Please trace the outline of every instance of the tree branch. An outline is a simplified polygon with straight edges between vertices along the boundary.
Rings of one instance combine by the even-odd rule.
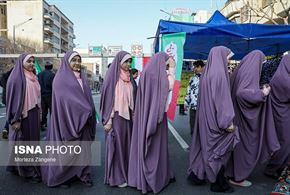
[[[260,8],[259,11],[263,13],[265,17],[271,21],[275,24],[279,24],[274,20],[272,20],[274,19],[270,17],[264,10]]]
[[[268,14],[261,9],[260,10],[256,10],[250,5],[243,0],[243,4],[246,5],[260,17],[263,18],[264,17],[268,19],[274,23],[275,24],[279,24],[271,18]],[[262,12],[264,15],[263,16],[258,12]]]
[[[281,4],[286,15],[288,15],[289,11],[289,7],[287,10],[285,6],[285,5],[282,0],[279,0],[279,1]]]

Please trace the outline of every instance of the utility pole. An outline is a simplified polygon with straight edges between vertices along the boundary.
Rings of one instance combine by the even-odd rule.
[[[32,20],[32,18],[29,18],[29,19],[25,21],[15,25],[13,25],[13,49],[15,54],[16,49],[15,34],[15,30],[18,26],[19,27],[24,24]]]

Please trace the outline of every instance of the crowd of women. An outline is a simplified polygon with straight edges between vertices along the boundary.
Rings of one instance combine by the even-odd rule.
[[[208,57],[207,64],[200,77],[199,93],[195,128],[193,132],[189,158],[188,178],[194,185],[201,185],[210,182],[210,190],[216,192],[233,192],[233,188],[229,184],[244,186],[250,186],[251,182],[246,180],[258,163],[268,163],[265,172],[269,176],[275,176],[289,160],[290,148],[289,128],[290,124],[290,55],[285,55],[270,83],[260,86],[260,80],[262,65],[266,58],[261,51],[255,50],[246,55],[232,74],[228,74],[228,61],[234,54],[227,47],[219,46],[211,49]],[[168,140],[168,126],[166,113],[171,100],[169,93],[173,88],[175,77],[175,60],[163,52],[156,53],[145,66],[140,77],[135,103],[133,89],[130,79],[130,69],[133,57],[127,52],[121,51],[115,57],[107,71],[103,84],[101,95],[100,110],[104,127],[106,148],[104,183],[110,186],[124,187],[128,186],[136,188],[144,193],[151,192],[157,193],[176,180],[169,161]],[[81,70],[81,56],[76,52],[68,51],[62,60],[61,66],[56,75],[53,83],[52,112],[46,138],[50,141],[93,141],[95,134],[95,110],[91,92],[85,75]],[[20,140],[24,141],[39,140],[39,118],[40,88],[36,77],[32,72],[35,57],[23,53],[18,59],[9,79],[7,89],[7,117],[11,130],[8,139],[12,141]],[[24,166],[9,166],[8,170],[37,182],[41,180],[49,186],[60,186],[67,187],[71,179],[76,178],[88,186],[92,186],[91,171],[89,166],[47,166],[42,167]]]

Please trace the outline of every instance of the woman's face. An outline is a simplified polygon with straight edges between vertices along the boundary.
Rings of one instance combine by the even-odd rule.
[[[30,57],[23,65],[24,69],[30,72],[32,72],[34,69],[34,57]]]
[[[74,56],[70,62],[70,66],[73,71],[77,72],[81,72],[81,57],[77,55],[78,56]]]
[[[132,59],[133,58],[131,58],[127,59],[122,65],[121,63],[121,68],[125,71],[129,71],[131,67]]]

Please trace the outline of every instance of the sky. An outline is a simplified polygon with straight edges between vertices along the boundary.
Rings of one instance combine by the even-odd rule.
[[[122,45],[124,50],[131,51],[131,44],[142,44],[144,53],[151,53],[151,44],[153,43],[153,39],[146,39],[154,36],[160,19],[168,19],[170,16],[160,11],[160,9],[169,12],[176,8],[189,8],[194,12],[198,10],[207,10],[213,12],[217,9],[221,9],[226,0],[46,0],[47,3],[56,5],[74,24],[74,32],[76,36],[74,42],[78,48],[86,48],[89,46],[113,46]]]

